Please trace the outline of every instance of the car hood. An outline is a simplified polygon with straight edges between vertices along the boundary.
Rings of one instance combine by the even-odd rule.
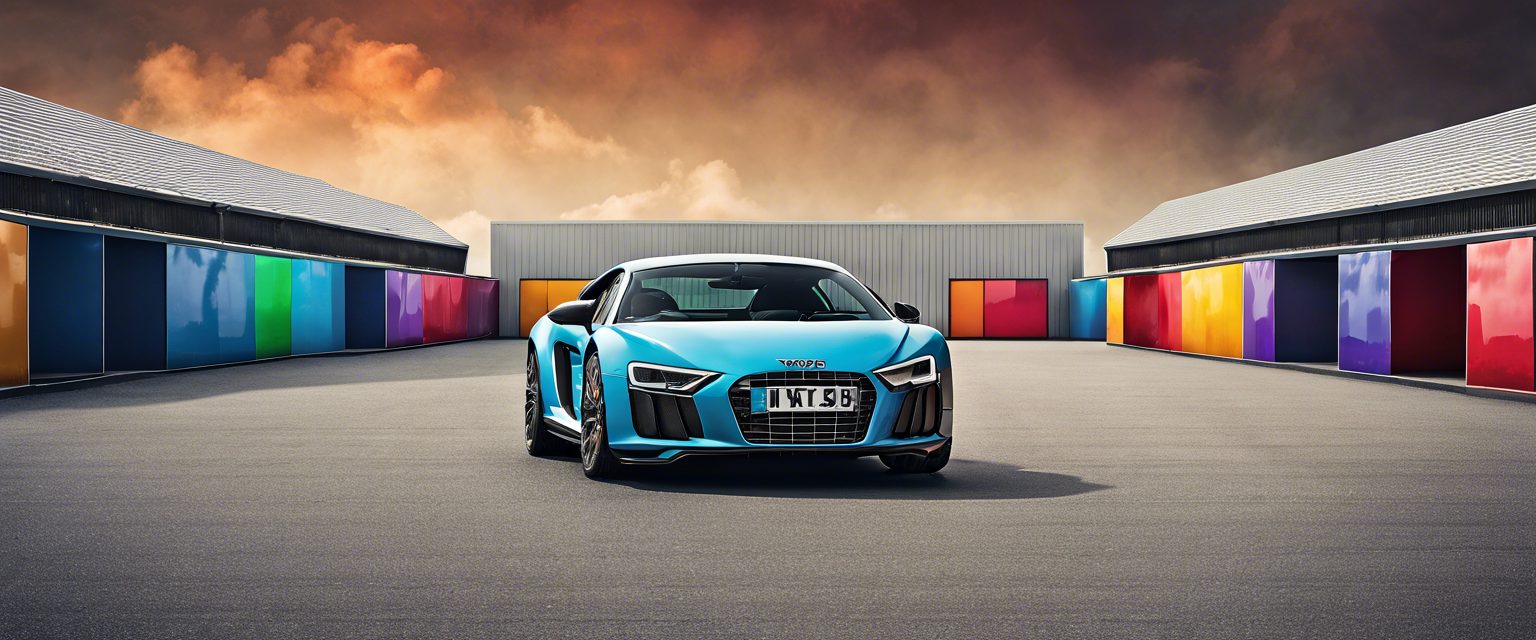
[[[624,338],[630,350],[630,360],[697,368],[739,375],[787,369],[778,359],[823,360],[828,371],[867,371],[890,363],[903,348],[912,326],[893,321],[751,322],[640,323],[615,325],[610,328]]]

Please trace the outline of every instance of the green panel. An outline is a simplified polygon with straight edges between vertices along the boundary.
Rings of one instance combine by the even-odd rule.
[[[263,256],[255,256],[256,340],[257,358],[267,358],[291,355],[291,303],[292,263],[291,259]]]

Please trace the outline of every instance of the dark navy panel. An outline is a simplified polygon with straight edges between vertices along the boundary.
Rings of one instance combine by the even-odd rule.
[[[1326,258],[1283,260],[1275,260],[1275,359],[1281,362],[1336,362],[1338,355],[1338,258]]]
[[[107,371],[131,371],[160,370],[166,368],[166,249],[163,243],[108,236],[105,240],[105,294],[104,323],[106,366]]]
[[[348,349],[385,349],[385,270],[365,267],[346,266],[345,271],[345,342]]]
[[[32,227],[29,242],[30,345],[31,373],[33,380],[50,377],[73,377],[98,374],[103,372],[102,331],[103,239],[101,235]]]

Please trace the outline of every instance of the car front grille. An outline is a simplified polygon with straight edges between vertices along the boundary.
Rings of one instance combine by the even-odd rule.
[[[851,444],[861,442],[866,436],[876,401],[875,388],[866,375],[848,372],[807,371],[781,371],[746,376],[734,383],[729,392],[729,399],[744,439],[751,444]],[[857,411],[836,411],[761,413],[751,413],[751,389],[758,388],[801,386],[855,387],[860,391]]]

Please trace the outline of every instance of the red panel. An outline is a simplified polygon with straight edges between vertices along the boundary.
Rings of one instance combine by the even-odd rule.
[[[1146,347],[1156,347],[1157,343],[1159,315],[1158,288],[1158,276],[1152,275],[1126,276],[1123,281],[1123,336],[1125,344]]]
[[[1180,273],[1165,273],[1157,275],[1158,295],[1158,329],[1155,347],[1172,351],[1182,350],[1182,279]]]
[[[1390,317],[1391,369],[1393,373],[1416,371],[1459,371],[1465,367],[1466,259],[1465,245],[1435,249],[1392,252]]]
[[[467,328],[467,300],[464,293],[463,279],[445,276],[424,275],[422,279],[423,293],[423,343],[432,343],[466,338]]]
[[[1467,384],[1525,391],[1536,391],[1536,344],[1533,340],[1533,275],[1533,247],[1536,243],[1532,238],[1518,238],[1502,241],[1467,245]]]
[[[983,295],[983,316],[984,336],[1000,338],[1047,337],[1047,309],[1046,280],[985,280]]]

